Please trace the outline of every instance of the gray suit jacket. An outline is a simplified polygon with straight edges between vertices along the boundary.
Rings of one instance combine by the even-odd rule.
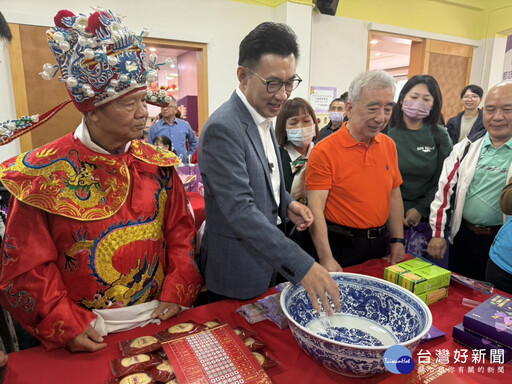
[[[249,299],[264,293],[270,283],[274,269],[294,283],[300,282],[315,261],[295,243],[287,238],[276,225],[278,214],[285,221],[287,207],[293,200],[285,189],[279,151],[277,153],[281,179],[280,197],[281,203],[279,208],[273,196],[269,167],[258,129],[249,112],[235,91],[229,100],[211,115],[202,131],[199,149],[199,165],[205,190],[206,224],[199,261],[199,266],[205,278],[207,289],[218,294],[239,299]],[[274,149],[278,146],[272,129]]]

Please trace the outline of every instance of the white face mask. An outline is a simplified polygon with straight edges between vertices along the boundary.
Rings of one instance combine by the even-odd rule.
[[[288,139],[293,145],[297,147],[301,147],[308,146],[311,142],[315,134],[315,125],[306,127],[289,129],[286,130]]]

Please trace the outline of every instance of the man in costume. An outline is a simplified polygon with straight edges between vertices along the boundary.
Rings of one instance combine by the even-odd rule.
[[[25,329],[38,338],[46,349],[66,346],[73,351],[95,351],[105,347],[102,336],[108,332],[124,329],[103,318],[104,312],[115,308],[136,324],[158,318],[165,320],[192,305],[202,285],[202,279],[194,259],[195,227],[184,190],[174,166],[180,163],[175,155],[140,141],[147,117],[146,100],[147,81],[155,81],[157,67],[147,63],[142,36],[136,36],[123,25],[120,17],[110,11],[99,10],[88,17],[61,10],[55,18],[56,26],[47,32],[48,40],[73,103],[84,115],[83,121],[75,131],[51,143],[7,161],[0,166],[0,179],[12,194],[0,264],[0,302]],[[1,141],[6,142],[44,122],[47,113],[39,118],[25,119],[0,126]],[[55,69],[46,63],[42,77],[53,77]]]

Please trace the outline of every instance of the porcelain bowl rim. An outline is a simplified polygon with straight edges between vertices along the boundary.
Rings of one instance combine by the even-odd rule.
[[[427,319],[424,329],[415,337],[404,342],[394,344],[378,346],[368,346],[349,344],[334,340],[311,332],[297,322],[289,313],[285,305],[285,301],[286,293],[295,287],[294,285],[290,284],[283,290],[280,296],[280,305],[288,320],[292,322],[294,326],[309,335],[342,347],[361,350],[376,351],[385,350],[394,345],[404,345],[402,346],[413,345],[420,340],[430,330],[433,321],[431,312],[427,305],[417,296],[410,291],[398,285],[383,279],[358,273],[342,272],[330,272],[331,276],[342,276],[347,275],[355,277],[363,277],[363,278],[385,283],[389,285],[408,296],[418,303],[425,311]],[[302,285],[300,289],[305,289]]]

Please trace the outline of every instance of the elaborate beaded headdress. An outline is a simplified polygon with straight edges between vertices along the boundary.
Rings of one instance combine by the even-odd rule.
[[[156,64],[157,57],[153,53],[147,61],[144,43],[141,39],[149,33],[144,29],[138,36],[124,26],[120,15],[107,10],[97,8],[88,17],[83,14],[76,15],[68,10],[60,10],[54,18],[55,26],[47,31],[47,35],[49,46],[57,61],[57,66],[47,63],[43,65],[42,77],[47,80],[54,78],[60,70],[59,80],[65,84],[71,99],[60,104],[41,116],[26,116],[20,119],[0,123],[0,146],[45,123],[56,113],[71,101],[80,112],[87,112],[93,110],[129,93],[145,88],[158,77],[156,70],[162,65],[168,63]],[[146,98],[149,103],[161,106],[168,104],[170,99],[165,92],[153,92],[148,89]]]
[[[75,106],[82,112],[87,112],[131,91],[147,87],[146,81],[152,82],[158,78],[156,72],[146,60],[145,47],[142,41],[145,31],[138,36],[132,33],[127,27],[123,25],[121,17],[109,10],[105,11],[98,11],[87,17],[83,15],[76,16],[68,10],[62,10],[54,18],[56,26],[47,31],[48,42],[51,50],[56,58],[61,75],[60,79],[66,83],[68,91]],[[50,64],[44,64],[42,76],[46,79],[51,79],[54,74],[54,67]]]

